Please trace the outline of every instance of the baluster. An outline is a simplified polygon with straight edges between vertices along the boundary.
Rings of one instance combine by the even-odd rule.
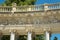
[[[7,12],[7,8],[6,9],[5,7],[4,12]]]
[[[12,8],[8,8],[9,13],[11,9]]]
[[[10,8],[8,8],[8,12],[10,12]]]
[[[58,10],[59,8],[59,3],[58,5]]]
[[[8,8],[9,13],[10,12],[10,8]]]
[[[36,11],[38,11],[38,6],[36,6]]]
[[[0,7],[0,11],[1,13],[1,9]]]
[[[2,7],[1,9],[1,13],[3,11]]]
[[[7,8],[8,13],[10,11],[8,9],[10,8]]]
[[[2,9],[1,7],[1,11],[2,13]]]
[[[2,8],[3,13],[4,12],[4,8]]]
[[[60,9],[60,5],[59,3],[59,7]]]
[[[5,13],[5,6],[3,9]]]
[[[32,8],[32,12],[34,8],[34,7],[33,5]]]

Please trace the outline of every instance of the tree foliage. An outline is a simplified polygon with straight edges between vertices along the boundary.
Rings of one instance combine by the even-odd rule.
[[[42,34],[40,35],[36,35],[35,40],[44,40],[44,35]]]
[[[2,5],[12,6],[12,3],[16,3],[18,6],[25,5],[34,5],[34,4],[36,0],[5,0],[5,3]]]

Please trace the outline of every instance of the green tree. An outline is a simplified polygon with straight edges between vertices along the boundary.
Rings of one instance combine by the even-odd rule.
[[[5,0],[4,4],[2,5],[8,6],[12,6],[12,3],[16,3],[18,6],[23,5],[34,5],[36,0]]]
[[[54,40],[58,40],[57,36],[56,38],[55,36]]]
[[[42,35],[36,35],[35,40],[44,40],[44,34],[40,34]]]

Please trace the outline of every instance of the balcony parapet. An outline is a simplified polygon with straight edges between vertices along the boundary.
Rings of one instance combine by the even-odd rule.
[[[0,12],[11,12],[12,8],[12,6],[0,6]]]
[[[37,5],[32,5],[28,6],[30,5],[24,6],[14,6],[16,7],[12,6],[0,6],[0,12],[23,12],[34,11],[44,11],[49,10],[60,9],[60,3],[56,3],[58,4],[49,4]],[[16,11],[14,11],[14,10],[15,10]]]

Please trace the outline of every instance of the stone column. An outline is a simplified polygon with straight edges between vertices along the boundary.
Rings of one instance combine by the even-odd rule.
[[[16,33],[12,32],[11,31],[10,40],[15,40],[15,34]]]
[[[32,40],[32,33],[30,32],[28,32],[27,40]]]
[[[46,38],[46,40],[50,40],[49,32],[47,31],[45,32]]]

